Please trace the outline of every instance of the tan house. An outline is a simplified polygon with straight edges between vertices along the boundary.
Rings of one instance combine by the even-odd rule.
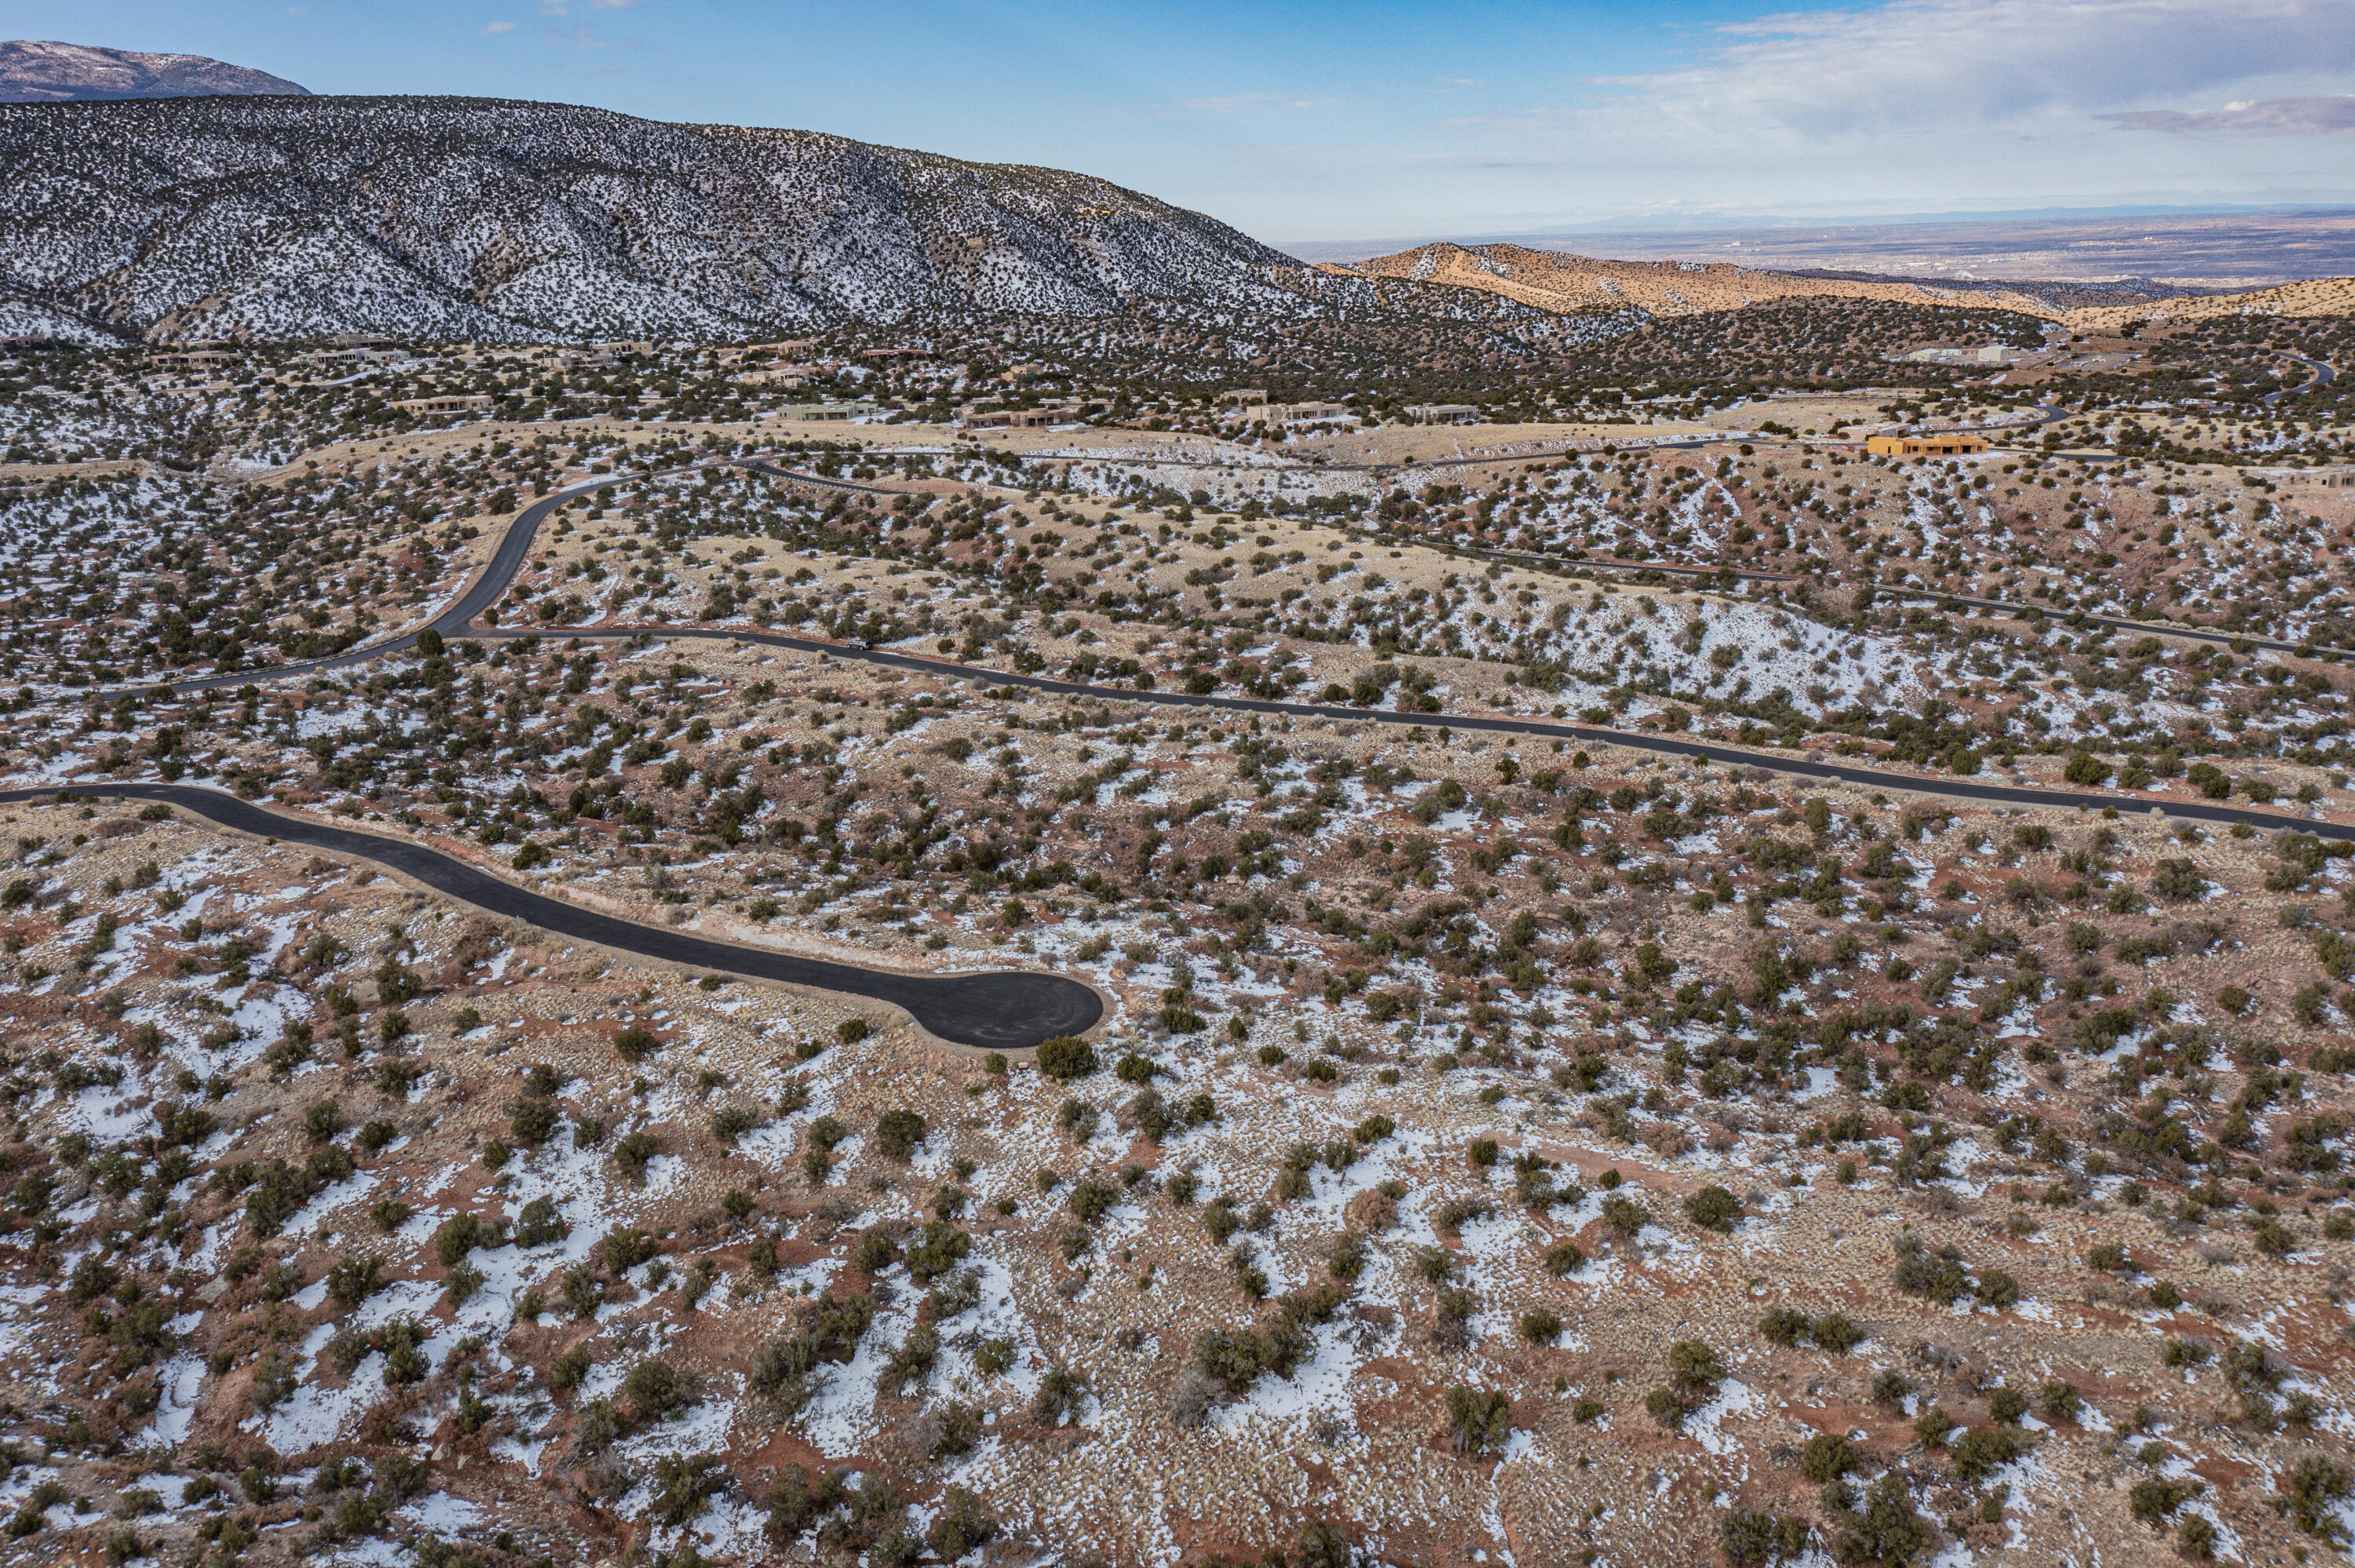
[[[396,401],[389,406],[403,412],[417,413],[450,412],[489,408],[494,399],[487,394],[453,394],[421,397]]]
[[[1978,454],[1988,450],[1990,444],[1985,437],[1963,432],[1940,432],[1908,435],[1875,435],[1866,438],[1865,446],[1869,453],[1885,456],[1945,456]]]
[[[1056,408],[1006,409],[968,415],[960,423],[970,429],[1039,429],[1075,422],[1079,416],[1071,409]]]

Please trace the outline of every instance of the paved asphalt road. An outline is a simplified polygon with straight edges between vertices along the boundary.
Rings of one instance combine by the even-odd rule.
[[[1985,782],[1971,778],[1919,776],[1879,769],[1869,765],[1557,721],[1391,712],[1337,705],[1129,689],[990,670],[885,650],[855,648],[820,639],[755,630],[662,624],[563,630],[564,635],[590,640],[630,638],[637,635],[753,643],[1006,687],[1117,702],[1280,716],[1316,718],[1584,742],[1757,769],[1821,782],[1840,782],[1902,793],[2062,810],[2110,808],[2222,826],[2243,821],[2261,827],[2307,832],[2322,838],[2355,840],[2355,826],[2311,821],[2211,802],[2122,793],[2051,789]],[[496,630],[473,635],[493,637],[527,635]]]
[[[1178,693],[1140,692],[969,667],[945,661],[880,650],[858,650],[819,639],[755,630],[667,625],[512,630],[473,627],[471,618],[496,600],[525,558],[538,523],[566,502],[641,475],[614,475],[551,493],[519,514],[475,584],[430,623],[445,636],[501,637],[559,633],[586,640],[625,638],[641,633],[753,642],[984,683],[1107,700],[1470,730],[1585,741],[1748,767],[1821,781],[1840,781],[1908,793],[2062,809],[2115,807],[2192,821],[2225,823],[2245,820],[2335,837],[2355,838],[2355,830],[2204,802],[2030,788],[1885,771],[1872,767],[1561,722],[1421,715]],[[415,645],[413,633],[325,659],[175,683],[176,692],[290,676],[359,663]],[[892,492],[788,470],[761,460],[734,460],[753,471],[830,489],[877,495]],[[2123,629],[2226,641],[2228,634],[2091,616],[2087,618]],[[1593,569],[1595,563],[1516,556],[1577,571]],[[2007,602],[1941,595],[1975,607],[2013,609]],[[1625,563],[1626,569],[1654,569],[1700,577],[1709,568],[1645,567]]]
[[[2270,406],[2290,392],[2305,393],[2318,390],[2330,383],[2335,377],[2335,369],[2328,363],[2293,354],[2286,354],[2284,357],[2308,367],[2314,374],[2310,381],[2295,387],[2285,387],[2262,397],[2259,401]]]
[[[898,975],[709,940],[594,913],[516,886],[426,847],[269,811],[214,790],[158,784],[110,784],[91,793],[166,800],[227,827],[372,860],[471,904],[573,938],[672,963],[858,995],[903,1008],[941,1038],[979,1047],[1018,1051],[1053,1035],[1081,1033],[1100,1021],[1103,1004],[1093,991],[1067,979],[1024,970],[943,978]],[[1385,712],[1335,705],[1134,690],[974,668],[943,661],[760,630],[650,626],[549,629],[563,636],[603,640],[639,634],[756,643],[1006,687],[1160,706],[1348,721],[1588,742],[1902,793],[2049,809],[2116,809],[2217,825],[2243,821],[2334,839],[2355,840],[2355,826],[2311,821],[2210,802],[2097,792],[2042,789],[1957,778],[1920,777],[1846,762],[1551,721]],[[475,583],[429,623],[445,637],[519,638],[526,630],[474,627],[472,619],[498,599],[526,557],[539,522],[564,503],[644,476],[622,473],[554,493],[519,513]],[[415,645],[414,632],[323,659],[175,683],[178,692],[286,678],[362,663]],[[883,493],[869,487],[799,473],[754,460],[742,465],[776,477],[846,491]],[[0,800],[29,800],[56,793],[48,789],[0,792]],[[2192,636],[2175,627],[2151,626],[2153,631]]]
[[[553,511],[570,501],[644,476],[636,474],[617,474],[555,492],[519,512],[474,584],[427,624],[446,638],[461,635],[475,617],[497,600],[524,562],[539,524]],[[379,641],[366,643],[327,657],[265,666],[172,683],[176,694],[272,680],[282,680],[361,664],[416,646],[419,631],[410,631]]]
[[[446,895],[495,914],[521,920],[559,936],[688,968],[855,995],[903,1009],[936,1036],[970,1046],[1005,1051],[1027,1050],[1053,1036],[1082,1033],[1101,1020],[1103,1003],[1094,990],[1062,976],[1018,970],[943,977],[899,974],[720,942],[609,916],[531,892],[422,845],[334,826],[304,815],[272,811],[217,790],[179,785],[127,783],[73,787],[69,792],[92,799],[124,798],[165,801],[231,830],[375,862]],[[0,791],[0,802],[55,799],[59,789]]]

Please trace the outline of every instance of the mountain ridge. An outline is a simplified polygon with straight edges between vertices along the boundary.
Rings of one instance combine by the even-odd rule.
[[[2077,300],[2059,303],[2028,287],[1978,284],[1954,287],[1937,283],[1746,268],[1720,260],[1619,260],[1508,243],[1465,245],[1440,241],[1351,263],[1321,263],[1322,269],[1337,275],[1401,278],[1490,291],[1543,309],[1566,313],[1633,304],[1657,316],[1674,317],[1798,297],[1859,299],[1932,306],[1989,306],[2056,319]]]
[[[28,175],[0,194],[0,334],[124,339],[296,338],[348,333],[481,341],[732,340],[933,312],[1103,315],[1160,299],[1205,309],[1298,315],[1362,308],[1415,309],[1445,320],[1530,321],[1550,313],[1507,301],[1388,281],[1332,279],[1217,220],[1090,175],[1026,165],[985,164],[805,131],[666,124],[594,109],[476,98],[250,98],[0,106],[0,156]]]
[[[133,51],[48,40],[0,40],[0,103],[122,101],[199,96],[309,96],[307,88],[268,73],[197,55]]]

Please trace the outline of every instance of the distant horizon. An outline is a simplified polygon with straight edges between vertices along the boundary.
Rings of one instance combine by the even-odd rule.
[[[195,54],[284,79],[322,95],[454,95],[575,103],[672,122],[802,128],[972,160],[1080,170],[1291,245],[1357,244],[1356,236],[1625,232],[1741,225],[1723,214],[1879,214],[2355,205],[2355,0],[1920,0],[1792,10],[1787,0],[1474,0],[1443,10],[1391,0],[1147,0],[1113,8],[1054,0],[916,0],[862,9],[773,0],[422,0],[397,10],[337,0],[86,0],[67,27],[48,0],[0,0],[0,33],[145,52]]]
[[[1909,281],[2030,282],[2161,281],[2201,291],[2326,276],[2355,275],[2355,243],[2344,250],[2342,265],[2321,269],[2272,268],[2243,262],[2210,276],[2184,279],[2165,269],[2052,267],[1947,260],[1933,264],[1917,255],[1896,260],[1866,256],[1809,259],[1774,254],[1806,234],[1827,241],[1919,228],[2083,224],[2146,217],[2173,220],[2273,216],[2355,216],[2355,199],[2286,199],[2264,202],[2132,203],[1822,214],[1748,210],[1657,210],[1562,222],[1505,232],[1426,231],[1396,237],[1347,239],[1269,238],[1213,209],[1191,208],[1306,264],[1362,261],[1438,243],[1474,247],[1503,244],[1605,260],[1727,262],[1769,271],[1845,271]],[[482,99],[628,114],[629,111],[561,101],[472,93],[308,93],[305,101],[357,97]],[[825,135],[845,135],[815,125],[759,126],[737,121],[694,118],[665,122],[685,127],[783,130]],[[958,156],[902,140],[872,143],[937,155]],[[1085,176],[1113,179],[1092,167],[1038,164]],[[1733,253],[1753,236],[1761,248],[1753,252]],[[1149,187],[1129,186],[1148,197],[1169,199]],[[1614,255],[1614,248],[1630,242],[1636,251]]]
[[[2167,206],[2129,205],[2108,207],[2064,207],[1829,217],[1783,215],[1729,215],[1712,225],[1697,218],[1679,224],[1615,219],[1597,219],[1508,233],[1426,233],[1407,237],[1348,239],[1267,239],[1263,242],[1310,261],[1370,258],[1435,244],[1467,247],[1510,244],[1542,249],[1563,249],[1562,242],[1589,240],[1700,238],[1735,234],[1789,235],[1811,229],[1851,232],[1949,225],[2087,221],[2140,217],[2183,218],[2281,214],[2355,216],[2355,201]]]

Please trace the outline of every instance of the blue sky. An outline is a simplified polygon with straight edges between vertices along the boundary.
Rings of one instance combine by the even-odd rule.
[[[2355,0],[1907,0],[1807,8],[1788,4],[1326,3],[1013,4],[994,0],[815,5],[782,0],[80,0],[72,6],[0,0],[5,36],[204,54],[292,78],[316,92],[474,94],[585,103],[660,119],[802,127],[967,157],[1073,167],[1209,212],[1273,242],[1513,233],[1599,219],[1704,222],[1764,213],[1828,217],[2055,206],[2355,201]]]

